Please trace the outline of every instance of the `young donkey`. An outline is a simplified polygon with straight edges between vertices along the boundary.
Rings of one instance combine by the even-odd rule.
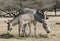
[[[19,37],[20,35],[20,28],[22,27],[24,30],[24,25],[34,22],[34,16],[30,13],[25,13],[27,14],[20,15],[17,17],[7,22],[8,26],[8,34],[10,32],[12,27],[18,24],[19,28],[18,27],[19,31]],[[25,32],[24,35],[25,37]],[[23,32],[24,32],[24,31],[23,30]]]

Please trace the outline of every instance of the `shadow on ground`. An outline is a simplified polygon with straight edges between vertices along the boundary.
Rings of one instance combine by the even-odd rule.
[[[0,38],[7,39],[13,38],[20,39],[25,39],[31,37],[29,38],[34,38],[34,36],[30,35],[32,36],[30,36],[26,34],[25,37],[22,35],[19,37],[20,36],[15,36],[11,34],[2,34],[1,33]],[[39,34],[39,36],[38,34],[36,38],[48,38],[48,35],[46,34]]]
[[[29,37],[26,33],[25,38],[24,35],[21,35],[20,37],[16,35],[8,34],[2,34],[1,33],[0,38],[5,39],[15,38],[18,39],[25,39]]]
[[[6,39],[16,37],[14,35],[10,34],[2,34],[1,33],[0,38],[2,38]]]
[[[48,35],[46,34],[39,34],[38,36],[41,38],[48,38]]]
[[[60,25],[60,23],[56,22],[58,23],[56,23],[54,24]]]

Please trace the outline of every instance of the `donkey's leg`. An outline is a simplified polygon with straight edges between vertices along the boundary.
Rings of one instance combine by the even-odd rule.
[[[24,37],[26,33],[25,31],[27,24],[24,24],[23,31],[24,29],[23,33],[24,31]]]
[[[31,27],[30,23],[28,23],[29,27],[29,36],[31,36]]]
[[[7,23],[7,34],[10,34],[11,31],[13,26],[11,26],[13,25],[9,23],[10,20],[6,21],[3,22]]]
[[[19,32],[19,38],[20,36],[20,25],[17,26],[19,26],[18,30]]]
[[[24,24],[22,30],[22,32],[25,32],[25,27],[26,29],[27,24]]]
[[[4,22],[7,23],[7,34],[9,34],[10,28],[10,23],[5,20]]]
[[[23,24],[22,27],[22,33],[24,36],[25,38],[25,31],[27,24]]]
[[[19,34],[19,38],[20,36],[20,24],[18,24],[19,29],[18,27]]]
[[[7,30],[8,30],[7,34],[9,34],[10,33],[12,29],[12,24],[11,26],[8,22]]]
[[[10,32],[10,28],[9,30],[10,26],[8,24],[7,29],[7,34],[11,33]]]
[[[38,22],[35,21],[33,22],[34,26],[34,33],[35,35],[34,36],[36,37],[36,23]]]

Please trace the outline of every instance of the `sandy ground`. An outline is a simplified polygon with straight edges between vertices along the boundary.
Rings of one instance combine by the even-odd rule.
[[[51,29],[51,31],[48,35],[46,32],[43,28],[41,23],[37,23],[37,36],[39,37],[36,38],[32,37],[28,37],[22,38],[24,37],[18,37],[18,26],[13,27],[13,31],[12,29],[11,34],[15,37],[12,37],[8,39],[6,39],[6,36],[2,35],[7,33],[7,24],[3,21],[10,19],[8,18],[0,18],[0,41],[60,41],[60,24],[59,24],[55,24],[59,22],[60,23],[60,17],[49,17],[49,21],[48,19],[49,23],[49,25]],[[34,35],[34,28],[32,24],[32,35]],[[28,29],[29,29],[27,25],[26,32],[28,35],[29,31]]]

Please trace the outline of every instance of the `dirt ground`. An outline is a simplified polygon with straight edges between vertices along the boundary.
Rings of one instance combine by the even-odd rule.
[[[10,34],[12,34],[9,36],[12,36],[7,39],[6,36],[7,38],[6,32],[7,34],[7,24],[3,21],[10,19],[8,18],[0,18],[0,41],[60,41],[60,23],[59,25],[60,21],[60,17],[49,17],[49,21],[48,19],[49,23],[49,25],[51,29],[51,31],[48,35],[46,32],[43,28],[41,23],[38,22],[37,25],[37,37],[36,38],[32,37],[26,37],[22,38],[24,37],[18,37],[18,26],[13,27],[13,29]],[[34,35],[34,28],[32,24],[32,36]],[[29,27],[27,25],[26,32],[28,35],[29,31],[29,29],[28,31]]]

